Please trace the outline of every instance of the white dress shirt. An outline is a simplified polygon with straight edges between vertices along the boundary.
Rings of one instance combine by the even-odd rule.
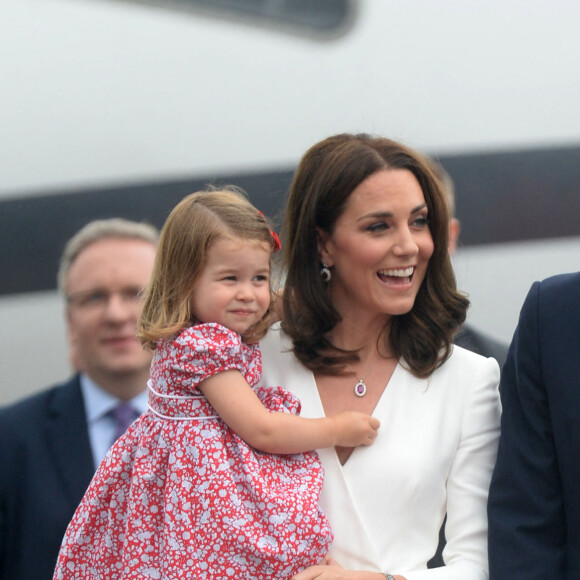
[[[101,388],[85,374],[81,374],[80,379],[81,389],[84,401],[93,460],[96,469],[113,442],[116,426],[113,418],[109,412],[121,401]],[[148,394],[146,388],[141,393],[129,401],[139,415],[147,410]]]
[[[498,393],[499,369],[497,362],[455,346],[450,359],[427,379],[417,379],[399,363],[373,413],[381,422],[379,434],[372,446],[356,448],[345,464],[341,466],[334,449],[318,450],[326,473],[320,504],[331,524],[335,537],[330,554],[347,569],[362,569],[403,575],[409,580],[484,580],[488,579],[486,501],[499,435],[500,405]],[[325,416],[313,374],[301,365],[290,351],[291,343],[276,324],[262,341],[263,369],[262,384],[283,386],[301,399],[303,417]],[[445,567],[428,570],[426,564],[437,550],[439,529],[447,512],[446,532],[447,542],[444,552]]]

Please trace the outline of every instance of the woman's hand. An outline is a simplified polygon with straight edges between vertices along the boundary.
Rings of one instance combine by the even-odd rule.
[[[323,579],[325,580],[346,578],[348,576],[340,575],[346,572],[336,561],[329,556],[326,556],[320,565],[312,566],[293,576],[291,580],[304,580]]]
[[[312,566],[293,576],[291,580],[381,580],[385,580],[385,575],[378,572],[346,570],[328,555],[320,565]],[[405,580],[401,577],[395,576],[395,578]]]

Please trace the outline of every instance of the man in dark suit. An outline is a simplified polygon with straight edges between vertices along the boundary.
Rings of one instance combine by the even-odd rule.
[[[533,284],[523,305],[501,378],[500,388],[503,410],[498,456],[491,484],[488,507],[489,533],[490,580],[578,580],[580,574],[580,273],[555,276]]]
[[[0,410],[0,579],[5,580],[51,580],[61,541],[67,526],[91,479],[95,469],[110,445],[126,425],[117,425],[115,419],[118,409],[125,410],[124,422],[131,421],[146,408],[146,386],[151,358],[136,338],[135,329],[140,310],[140,292],[149,280],[153,267],[158,231],[151,226],[118,219],[97,221],[87,225],[69,241],[64,251],[59,272],[59,287],[65,297],[67,329],[72,361],[78,372],[72,379]]]

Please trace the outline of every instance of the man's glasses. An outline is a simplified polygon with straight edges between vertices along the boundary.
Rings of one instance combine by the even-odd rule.
[[[94,311],[103,309],[107,307],[110,301],[113,296],[118,296],[124,304],[139,304],[142,298],[143,292],[141,287],[128,287],[114,292],[101,289],[96,289],[72,293],[66,297],[67,304],[81,309]]]

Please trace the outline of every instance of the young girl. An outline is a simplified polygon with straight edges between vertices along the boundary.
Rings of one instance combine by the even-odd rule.
[[[138,331],[143,345],[156,348],[149,385],[149,411],[140,417],[111,450],[99,468],[64,537],[54,579],[135,579],[228,578],[285,579],[324,559],[332,539],[331,529],[317,506],[323,475],[317,455],[311,450],[317,447],[371,445],[380,423],[368,415],[351,412],[317,420],[299,417],[300,402],[281,387],[253,389],[261,377],[261,356],[257,341],[266,333],[271,317],[270,256],[280,245],[261,214],[234,188],[219,191],[199,192],[186,197],[170,214],[161,234],[152,280],[147,292]]]

